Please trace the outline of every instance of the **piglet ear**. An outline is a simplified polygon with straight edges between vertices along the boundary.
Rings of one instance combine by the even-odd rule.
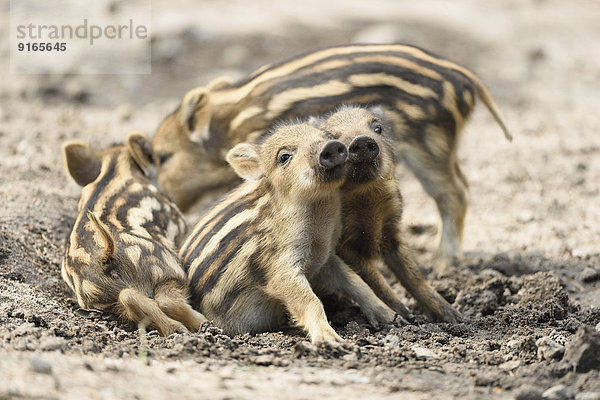
[[[376,106],[371,106],[367,108],[368,111],[377,116],[381,118],[385,118],[385,112],[384,108],[380,105],[374,105]]]
[[[240,177],[246,180],[259,180],[263,175],[262,170],[261,172],[258,156],[258,147],[256,144],[244,143],[240,143],[229,151],[226,156],[226,160]]]
[[[81,186],[84,186],[94,181],[100,173],[101,169],[101,160],[90,148],[87,144],[77,141],[71,141],[63,144],[62,150],[64,163],[66,169],[75,182]]]
[[[314,116],[310,116],[307,120],[306,123],[318,129],[319,129],[324,122],[325,122],[325,118],[321,117]]]
[[[153,180],[156,176],[156,166],[153,160],[153,153],[151,144],[146,134],[140,131],[132,131],[127,136],[127,146],[130,155],[146,176]]]
[[[101,248],[102,246],[104,253],[102,260],[105,261],[112,257],[115,251],[115,242],[114,238],[112,234],[106,225],[100,221],[94,213],[88,209],[86,213],[89,220],[93,229],[100,234],[102,242]]]
[[[177,121],[181,128],[186,128],[189,132],[191,142],[200,143],[206,142],[209,138],[208,128],[210,124],[211,111],[209,102],[210,98],[210,89],[206,87],[196,87],[185,94],[177,113]]]
[[[384,130],[389,133],[393,130],[393,128],[391,122],[388,117],[389,114],[386,113],[386,109],[383,106],[379,105],[374,105],[376,106],[371,106],[367,108],[368,111],[377,117],[384,126]]]
[[[220,90],[228,87],[231,86],[232,82],[233,82],[231,78],[227,76],[221,76],[219,77],[214,79],[207,84],[207,88],[210,90]]]

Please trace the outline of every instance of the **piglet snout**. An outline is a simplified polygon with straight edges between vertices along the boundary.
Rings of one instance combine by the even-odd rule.
[[[344,164],[348,155],[347,147],[341,142],[336,140],[333,140],[326,143],[323,147],[319,156],[319,161],[320,165],[327,169],[331,169]]]

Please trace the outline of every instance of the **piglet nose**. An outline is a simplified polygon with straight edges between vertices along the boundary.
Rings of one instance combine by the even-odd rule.
[[[349,147],[349,156],[351,161],[360,162],[368,162],[372,161],[379,155],[380,151],[379,147],[375,140],[367,135],[362,135],[355,138],[352,142]]]
[[[346,146],[342,142],[335,140],[333,140],[326,143],[323,147],[319,156],[319,161],[322,166],[328,169],[341,165],[345,162],[348,154]]]

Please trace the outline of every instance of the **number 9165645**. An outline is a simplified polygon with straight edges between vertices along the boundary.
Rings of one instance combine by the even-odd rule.
[[[46,52],[55,51],[66,51],[67,47],[65,42],[59,42],[53,43],[49,42],[35,43],[28,42],[24,43],[18,43],[17,45],[18,51],[41,51],[39,52],[48,51]]]

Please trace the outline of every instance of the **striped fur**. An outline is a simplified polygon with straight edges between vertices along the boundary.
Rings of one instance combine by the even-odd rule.
[[[237,177],[223,162],[224,154],[237,143],[254,141],[275,122],[328,113],[342,104],[379,105],[392,125],[390,134],[396,154],[402,158],[437,203],[442,219],[437,271],[442,271],[461,256],[462,227],[467,206],[467,182],[459,167],[456,152],[461,130],[473,110],[476,97],[483,102],[503,130],[507,138],[511,139],[492,97],[476,75],[465,68],[416,47],[399,45],[352,45],[333,47],[303,54],[283,62],[264,67],[233,85],[221,81],[193,89],[185,95],[181,105],[160,125],[153,141],[159,167],[159,183],[184,211],[202,199],[235,184]],[[440,178],[442,182],[431,180],[433,176]]]
[[[334,343],[342,340],[328,324],[322,305],[315,292],[332,292],[354,298],[373,325],[393,320],[393,312],[378,299],[364,282],[333,253],[340,231],[340,201],[338,188],[343,182],[344,173],[345,147],[340,143],[327,140],[324,133],[306,124],[281,126],[260,145],[240,144],[229,152],[228,159],[241,176],[248,179],[209,211],[198,223],[182,245],[179,253],[187,273],[192,295],[192,305],[230,334],[263,332],[274,329],[286,323],[289,317],[306,330],[314,343]],[[322,160],[333,144],[343,157],[334,167],[327,167]]]
[[[349,150],[346,180],[342,188],[342,221],[343,231],[336,252],[348,265],[352,267],[383,301],[400,315],[410,319],[408,312],[380,272],[378,266],[382,262],[390,269],[426,313],[438,321],[457,322],[460,315],[427,282],[415,262],[403,236],[401,226],[401,220],[403,204],[398,184],[393,177],[394,171],[392,144],[389,135],[390,126],[378,110],[350,107],[345,107],[330,115],[324,122],[315,121],[322,129],[348,146]]]
[[[78,215],[68,240],[61,275],[74,294],[80,307],[87,309],[108,310],[117,314],[125,320],[146,324],[158,329],[164,335],[187,328],[197,330],[204,318],[187,304],[187,286],[184,272],[175,250],[185,235],[185,222],[176,205],[160,192],[147,176],[151,174],[152,162],[148,155],[150,146],[145,136],[138,133],[129,134],[127,145],[114,146],[97,153],[81,142],[69,142],[63,148],[65,161],[69,173],[83,188],[78,207]]]

